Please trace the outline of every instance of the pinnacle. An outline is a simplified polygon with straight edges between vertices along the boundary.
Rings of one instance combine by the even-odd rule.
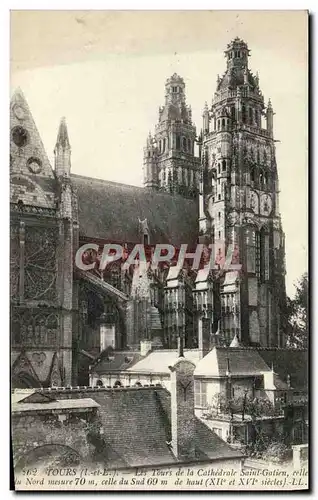
[[[62,117],[60,122],[57,139],[56,146],[60,145],[64,148],[69,148],[70,146],[67,128],[66,121],[65,117]]]

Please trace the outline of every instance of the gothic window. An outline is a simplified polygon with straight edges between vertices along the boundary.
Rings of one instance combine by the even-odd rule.
[[[244,103],[242,106],[242,122],[245,123],[246,123],[246,109]]]
[[[226,169],[226,162],[224,159],[222,162],[222,170],[225,171]]]
[[[263,228],[260,233],[260,273],[262,281],[268,281],[269,279],[269,235],[266,230],[266,229]]]
[[[183,150],[186,151],[187,151],[187,141],[185,137],[183,139]]]
[[[231,118],[233,123],[235,120],[235,114],[236,116],[235,110],[235,106],[231,106]]]
[[[246,231],[245,236],[246,240],[246,250],[247,268],[247,272],[255,273],[256,271],[256,233],[254,229],[248,228]]]
[[[176,140],[176,149],[179,150],[180,150],[180,137],[181,136],[177,135]]]
[[[249,111],[249,120],[250,124],[253,124],[253,110],[250,106]]]
[[[253,166],[250,171],[250,178],[252,185],[254,185],[255,179],[255,169]]]
[[[260,233],[257,231],[255,235],[256,237],[256,241],[255,264],[255,268],[256,276],[259,277],[260,277],[261,267],[261,242]]]
[[[25,298],[37,300],[42,299],[55,300],[56,296],[56,252],[57,232],[57,228],[43,228],[27,227],[25,235]]]
[[[173,191],[173,186],[171,172],[169,169],[168,176],[168,184],[170,193],[174,192]]]
[[[255,108],[255,121],[258,126],[258,120],[259,120],[258,116],[258,112]]]

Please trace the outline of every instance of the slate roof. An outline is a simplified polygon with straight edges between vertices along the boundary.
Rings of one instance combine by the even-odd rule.
[[[98,414],[103,428],[103,438],[105,443],[102,460],[105,465],[112,468],[138,467],[143,466],[170,465],[178,462],[167,443],[171,442],[171,428],[170,411],[171,397],[169,392],[161,386],[149,387],[89,390],[89,396],[99,404]],[[202,461],[218,459],[242,458],[242,454],[232,448],[213,432],[206,427],[200,420],[196,418],[196,428],[194,437],[196,452],[195,461]],[[67,390],[59,392],[58,397],[68,397]],[[68,395],[75,397],[76,392]],[[78,397],[84,394],[79,392]]]
[[[111,240],[115,242],[141,243],[142,239],[138,219],[142,220],[147,219],[150,235],[150,244],[161,243],[168,243],[180,246],[183,242],[192,245],[196,243],[198,231],[197,223],[198,217],[198,205],[194,200],[186,199],[179,195],[171,195],[167,193],[154,192],[141,187],[132,186],[73,174],[71,177],[78,194],[78,202],[80,234],[87,237]]]
[[[231,347],[214,347],[198,364],[195,371],[195,375],[206,376],[226,376],[229,361],[229,365],[232,376],[251,376],[258,375],[263,372],[270,371],[270,369],[256,349],[251,349]]]
[[[108,349],[100,354],[92,365],[92,370],[90,371],[100,374],[112,371],[116,371],[125,370],[133,366],[144,357],[138,352],[133,352],[129,351],[125,352],[113,352]]]

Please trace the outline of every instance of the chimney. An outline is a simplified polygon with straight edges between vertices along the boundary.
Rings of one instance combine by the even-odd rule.
[[[184,358],[183,351],[182,342],[179,342],[179,356],[173,365],[169,367],[171,374],[171,440],[172,450],[176,458],[181,461],[187,461],[195,458],[195,440],[194,442],[195,428],[194,399],[194,375],[195,365],[190,361]]]
[[[152,344],[151,340],[144,340],[140,341],[140,353],[142,356],[146,356],[152,349]]]
[[[116,348],[115,333],[115,325],[113,324],[111,316],[104,313],[103,313],[100,318],[100,352],[104,351],[106,348],[111,346],[114,350]]]

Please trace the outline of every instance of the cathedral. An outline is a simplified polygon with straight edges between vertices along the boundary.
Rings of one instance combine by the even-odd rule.
[[[202,129],[198,132],[192,120],[191,107],[187,104],[185,83],[181,76],[174,74],[166,80],[164,101],[153,134],[149,132],[143,151],[144,188],[73,174],[71,166],[71,148],[65,118],[60,121],[54,152],[54,168],[50,163],[22,90],[14,92],[10,106],[10,225],[11,347],[12,386],[20,388],[77,385],[85,382],[89,367],[99,354],[110,347],[116,351],[139,352],[141,344],[149,349],[174,349],[180,343],[187,349],[196,349],[203,358],[215,346],[285,348],[285,262],[284,237],[279,209],[279,187],[273,126],[274,113],[270,100],[265,104],[258,77],[249,70],[249,48],[244,41],[236,38],[225,48],[226,66],[224,75],[218,77],[211,105],[205,104],[202,115]],[[186,243],[192,250],[197,244],[212,245],[222,253],[234,247],[238,266],[202,266],[196,270],[173,261],[155,270],[139,267],[124,269],[120,260],[102,270],[83,271],[74,264],[78,248],[94,243],[101,247],[107,243],[122,244],[128,253],[139,242],[151,253],[156,244],[171,244],[177,249]],[[92,252],[87,257],[97,258]]]

